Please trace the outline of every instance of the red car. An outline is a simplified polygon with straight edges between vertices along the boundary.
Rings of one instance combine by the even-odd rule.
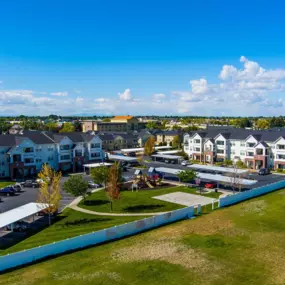
[[[205,184],[205,188],[212,189],[216,187],[216,183],[212,182],[207,183]]]

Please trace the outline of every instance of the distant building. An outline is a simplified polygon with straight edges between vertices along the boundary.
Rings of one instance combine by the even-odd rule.
[[[136,118],[132,116],[115,116],[114,118],[110,119],[110,122],[106,122],[95,120],[82,121],[82,128],[83,132],[92,131],[96,131],[107,132],[105,131],[114,132],[126,132],[135,130],[139,130],[145,128],[145,123],[141,122]]]
[[[211,128],[201,131],[194,131],[184,135],[184,150],[192,159],[212,163],[229,159],[236,161],[239,160],[243,161],[247,167],[254,169],[259,169],[263,167],[268,168],[280,169],[285,169],[285,131],[263,130],[249,130],[238,128]]]
[[[102,150],[102,142],[99,136],[80,133],[58,133],[35,131],[24,131],[20,134],[12,135],[14,134],[0,135],[0,177],[20,178],[34,176],[41,170],[43,164],[47,163],[54,169],[62,171],[71,171],[75,172],[83,170],[83,164],[85,163],[100,162],[104,160],[104,153]]]

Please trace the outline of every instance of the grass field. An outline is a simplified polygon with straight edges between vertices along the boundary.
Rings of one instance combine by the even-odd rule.
[[[16,182],[8,181],[0,181],[0,189],[9,185],[14,185],[15,183]]]
[[[142,213],[161,212],[173,210],[185,207],[180,205],[159,200],[151,197],[179,191],[187,193],[195,194],[200,195],[197,193],[197,189],[193,188],[184,187],[180,186],[181,187],[173,187],[158,189],[151,189],[135,191],[121,191],[121,198],[113,203],[113,208],[112,212],[119,213],[129,212],[130,213]],[[85,202],[82,200],[78,206],[90,210],[101,212],[111,212],[110,208],[110,204],[105,192],[103,191],[96,192],[87,198]],[[217,198],[221,193],[214,193],[204,194],[203,196],[214,198]]]
[[[145,217],[123,217],[101,216],[92,215],[79,212],[67,208],[63,213],[57,216],[58,220],[52,226],[48,227],[41,231],[18,243],[13,246],[3,250],[0,250],[1,255],[34,247],[45,244],[88,233],[102,229],[144,218]]]
[[[285,284],[285,206],[285,189],[228,208],[220,209],[192,220],[183,221],[135,236],[63,256],[5,274],[0,277],[0,284],[7,285],[11,284],[18,285],[30,284],[35,285],[55,284],[60,285],[75,284],[110,285],[108,284],[125,285],[129,284],[142,285],[148,284],[155,285],[187,285],[191,284],[200,285],[247,285],[251,284],[266,285],[278,285]]]

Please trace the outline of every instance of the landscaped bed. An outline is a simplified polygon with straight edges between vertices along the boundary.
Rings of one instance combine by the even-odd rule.
[[[133,192],[129,190],[121,191],[121,195],[120,199],[112,203],[112,212],[110,206],[110,202],[104,190],[99,191],[94,193],[85,200],[86,201],[82,200],[78,206],[86,209],[101,212],[124,213],[147,213],[162,212],[174,210],[184,207],[184,206],[168,202],[162,201],[152,198],[153,197],[162,195],[174,192],[182,192],[199,195],[196,188],[192,188],[180,186],[173,187],[169,187],[158,189],[143,189]],[[203,196],[214,198],[217,198],[221,193],[211,192],[213,193],[204,194]]]
[[[14,185],[15,183],[16,182],[8,181],[0,181],[0,189],[5,187],[9,185]]]

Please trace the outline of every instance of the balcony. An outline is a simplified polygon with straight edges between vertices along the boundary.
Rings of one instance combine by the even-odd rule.
[[[34,149],[32,148],[24,148],[23,151],[25,153],[33,153],[34,151]]]
[[[248,148],[253,148],[255,145],[255,143],[247,143],[246,146]]]
[[[264,154],[264,150],[262,149],[256,149],[255,155],[259,156],[263,156]]]
[[[277,161],[285,161],[285,155],[277,155],[276,158]]]

